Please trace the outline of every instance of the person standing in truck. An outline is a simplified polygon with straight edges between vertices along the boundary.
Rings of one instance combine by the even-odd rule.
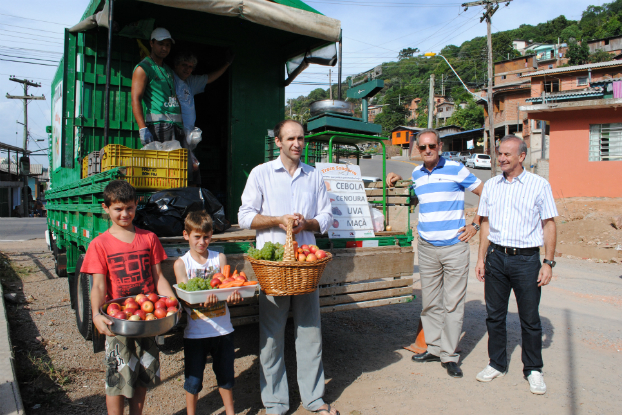
[[[138,125],[141,142],[144,146],[153,141],[165,142],[176,139],[184,146],[185,141],[184,136],[181,109],[177,96],[173,71],[164,63],[164,59],[169,55],[174,41],[166,28],[155,28],[152,33],[150,39],[151,53],[136,66],[132,78],[131,96],[132,102],[132,111]]]
[[[174,70],[174,76],[177,95],[180,105],[183,122],[185,137],[188,138],[190,133],[195,128],[196,116],[196,111],[194,99],[195,94],[204,93],[206,85],[215,81],[223,75],[233,61],[234,55],[228,50],[225,64],[218,69],[210,73],[202,75],[193,75],[192,73],[196,67],[198,62],[197,57],[191,52],[185,51],[178,54],[175,59]],[[185,147],[189,150],[189,159],[192,159],[192,169],[189,170],[189,177],[193,177],[193,182],[197,185],[201,183],[200,173],[198,168],[198,164],[187,139]]]

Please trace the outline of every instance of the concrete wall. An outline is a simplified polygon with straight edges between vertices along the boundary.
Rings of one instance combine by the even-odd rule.
[[[619,122],[622,117],[622,111],[613,109],[597,109],[595,110],[563,111],[548,113],[534,114],[534,118],[545,118],[550,121],[550,142],[549,175],[554,197],[622,197],[622,187],[619,182],[622,175],[622,161],[609,161],[589,162],[589,124],[602,124]]]

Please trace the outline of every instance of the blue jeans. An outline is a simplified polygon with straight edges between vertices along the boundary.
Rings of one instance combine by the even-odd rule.
[[[530,256],[520,255],[508,255],[490,246],[487,251],[485,263],[485,297],[487,313],[488,349],[490,361],[490,366],[502,372],[507,371],[507,339],[506,318],[508,310],[508,303],[511,290],[515,292],[522,333],[522,353],[523,371],[526,377],[533,371],[542,371],[543,364],[542,355],[542,330],[539,309],[541,290],[537,281],[541,265],[538,251]]]
[[[202,390],[203,377],[208,353],[212,356],[212,366],[219,388],[228,389],[232,389],[234,385],[234,353],[233,332],[226,335],[216,337],[196,339],[190,339],[184,338],[184,348],[185,378],[184,389],[191,394],[196,395]]]

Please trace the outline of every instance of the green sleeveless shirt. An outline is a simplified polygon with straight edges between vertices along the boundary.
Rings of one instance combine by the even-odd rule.
[[[139,66],[145,71],[148,80],[148,84],[143,96],[143,108],[146,123],[173,123],[183,129],[183,124],[180,105],[176,95],[175,83],[173,74],[171,69],[165,64],[161,67],[154,62],[149,56],[140,62],[134,70]]]

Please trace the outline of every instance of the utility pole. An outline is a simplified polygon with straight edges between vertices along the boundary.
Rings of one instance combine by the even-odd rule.
[[[12,96],[7,93],[6,96],[9,99],[19,99],[23,101],[24,120],[23,127],[24,125],[23,140],[23,149],[27,151],[28,129],[28,115],[27,108],[29,100],[45,100],[45,96],[38,96],[28,95],[28,86],[36,87],[40,87],[41,85],[25,79],[18,79],[14,77],[10,77],[9,80],[15,82],[23,84],[24,92],[24,96]],[[28,181],[27,175],[25,173],[23,177],[24,185],[22,192],[22,205],[24,208],[24,214],[28,215],[29,210],[27,193]],[[24,153],[24,158],[26,157],[26,153]],[[9,167],[10,165],[10,159],[9,161]]]
[[[430,78],[430,88],[429,92],[428,113],[428,128],[433,128],[434,106],[434,87],[435,75],[431,73]]]
[[[444,74],[442,74],[441,85],[441,94],[444,98],[445,94],[444,77]]]
[[[485,6],[485,11],[480,21],[480,23],[486,20],[487,26],[487,38],[488,60],[488,89],[487,93],[488,105],[489,131],[489,145],[491,160],[491,177],[496,176],[497,166],[496,148],[494,128],[493,95],[493,59],[492,50],[491,27],[491,19],[494,14],[499,8],[499,3],[506,3],[507,6],[513,0],[481,0],[462,4],[466,11],[470,6]]]
[[[329,95],[331,101],[333,99],[332,86],[332,76],[331,78],[332,72],[330,68],[329,71]]]

